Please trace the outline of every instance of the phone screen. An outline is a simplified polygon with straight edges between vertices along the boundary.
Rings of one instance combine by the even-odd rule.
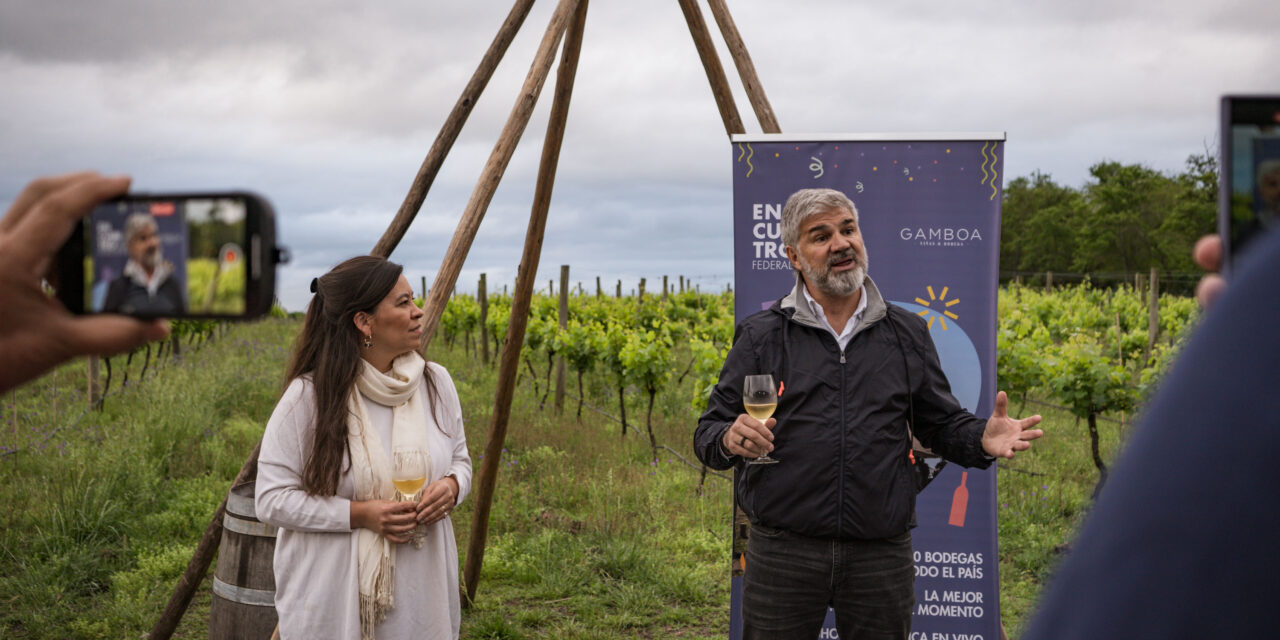
[[[1224,181],[1225,229],[1220,229],[1228,243],[1229,254],[1233,261],[1247,248],[1253,238],[1263,231],[1280,227],[1280,96],[1275,97],[1237,98],[1228,97],[1224,101]]]
[[[247,270],[246,249],[249,239],[246,221],[248,206],[242,197],[188,198],[129,198],[98,205],[86,220],[84,309],[96,312],[169,317],[193,315],[239,316],[246,312]]]

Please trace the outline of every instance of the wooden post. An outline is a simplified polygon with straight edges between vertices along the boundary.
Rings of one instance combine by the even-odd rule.
[[[421,277],[421,281],[419,295],[423,300],[425,302],[427,295],[427,286],[426,279],[425,275]]]
[[[387,258],[397,246],[418,212],[445,158],[451,149],[474,106],[534,4],[534,0],[516,0],[507,17],[437,135],[415,178],[397,214],[370,254]]]
[[[638,294],[637,299],[638,303],[643,303],[643,301],[645,290],[646,279],[642,277],[639,281],[638,288]]]
[[[554,279],[548,281],[549,285],[548,292],[548,297],[554,297],[555,293],[554,284]]]
[[[596,276],[596,295],[597,299],[601,299],[603,296],[603,292],[601,284],[601,280],[600,276]]]
[[[766,96],[744,42],[729,12],[725,0],[707,0],[712,14],[721,32],[757,118],[764,133],[781,133],[780,128],[772,108]]]
[[[522,88],[502,133],[491,154],[459,222],[434,283],[426,307],[422,340],[423,353],[435,332],[447,300],[447,294],[453,287],[489,204],[531,116],[553,61],[556,49],[564,32],[571,13],[579,0],[561,0],[553,14]]]
[[[481,273],[479,278],[478,289],[478,294],[480,310],[480,333],[481,337],[483,362],[489,364],[490,360],[489,337],[487,323],[488,304],[487,299],[487,288],[486,273]]]
[[[543,148],[533,205],[516,282],[505,348],[503,349],[496,388],[493,416],[489,436],[479,471],[474,480],[474,508],[462,584],[464,603],[468,606],[474,601],[483,562],[491,505],[507,429],[521,350],[525,333],[554,181],[580,51],[588,1],[562,0],[556,12],[576,9],[565,42],[557,76],[554,98]]]
[[[87,358],[86,366],[87,374],[87,382],[86,395],[89,408],[96,407],[98,402],[99,384],[99,361],[98,356],[92,355]]]
[[[1053,287],[1053,271],[1047,271],[1045,278],[1045,291],[1051,291]]]
[[[615,298],[622,298],[622,286],[621,279],[618,279],[616,287],[616,293]]]
[[[1118,362],[1122,367],[1124,363],[1122,341],[1122,331],[1120,313],[1115,311],[1115,328],[1117,348]]]
[[[1159,336],[1159,314],[1158,305],[1159,291],[1157,269],[1153,266],[1150,272],[1149,281],[1150,285],[1149,302],[1148,306],[1149,316],[1149,337],[1146,354],[1146,362],[1150,363],[1150,358],[1155,344]]]
[[[1122,368],[1124,365],[1124,355],[1122,343],[1122,330],[1120,313],[1115,311],[1115,326],[1118,363]],[[1126,413],[1122,410],[1120,413],[1120,429],[1122,433],[1125,427]],[[1117,293],[1123,295],[1122,291]]]
[[[668,299],[668,276],[664,274],[663,279],[662,298],[664,301]]]
[[[562,331],[567,329],[568,313],[568,291],[569,265],[561,265],[560,278],[560,289],[558,315],[558,326]],[[556,389],[554,403],[555,414],[561,415],[563,411],[566,375],[566,364],[563,354],[558,354],[556,364]]]
[[[682,274],[679,278],[679,291],[682,295],[685,291],[685,278]]]
[[[678,0],[684,15],[708,79],[727,134],[745,133],[745,129],[733,99],[725,72],[716,52],[701,11],[694,0]]]

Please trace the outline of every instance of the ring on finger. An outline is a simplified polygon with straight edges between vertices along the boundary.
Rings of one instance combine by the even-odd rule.
[[[745,448],[748,439],[747,436],[743,436],[741,439],[740,443],[740,447]]]

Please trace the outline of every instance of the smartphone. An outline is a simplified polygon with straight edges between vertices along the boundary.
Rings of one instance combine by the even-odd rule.
[[[1223,96],[1221,104],[1221,152],[1218,226],[1223,245],[1223,272],[1229,274],[1232,262],[1248,249],[1252,240],[1266,230],[1280,228],[1280,95],[1267,96]]]
[[[287,253],[275,245],[274,211],[264,198],[249,192],[134,194],[99,204],[74,230],[69,240],[59,251],[53,285],[61,302],[73,313],[118,313],[139,317],[249,319],[267,314],[274,300],[275,266],[287,260]]]

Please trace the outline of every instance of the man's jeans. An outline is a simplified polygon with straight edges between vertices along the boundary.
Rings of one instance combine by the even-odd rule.
[[[835,610],[839,640],[906,640],[909,634],[914,597],[914,571],[910,532],[889,539],[844,541],[810,538],[753,524],[748,540],[743,594],[744,640],[817,640],[829,605]]]

